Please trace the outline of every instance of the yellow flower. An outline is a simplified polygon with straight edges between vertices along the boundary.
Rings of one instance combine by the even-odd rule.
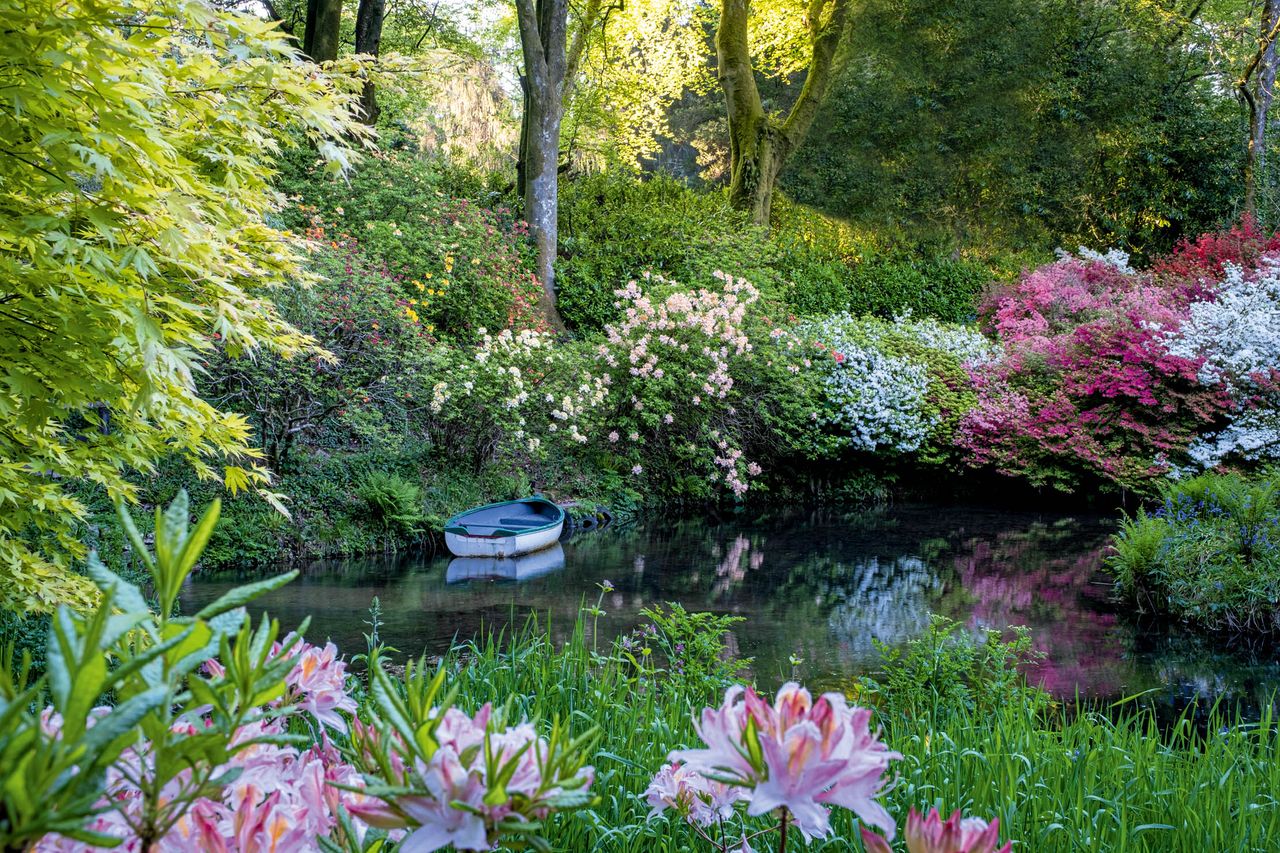
[[[424,277],[427,279],[431,279],[433,275],[432,273],[428,271],[428,272],[424,273]]]
[[[425,286],[421,281],[414,280],[413,283],[416,288],[421,292],[421,291],[425,290]]]
[[[475,265],[479,265],[481,259],[477,258],[473,258],[471,262],[473,266]]]

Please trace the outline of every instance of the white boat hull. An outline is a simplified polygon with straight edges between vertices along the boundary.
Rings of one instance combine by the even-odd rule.
[[[445,537],[446,546],[451,553],[460,557],[513,557],[538,551],[549,547],[558,541],[563,529],[563,520],[561,523],[552,527],[509,536],[495,537],[465,535],[456,533],[446,532]]]

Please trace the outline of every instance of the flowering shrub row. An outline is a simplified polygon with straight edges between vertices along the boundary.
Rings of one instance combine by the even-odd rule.
[[[1146,272],[1133,270],[1124,254],[1080,252],[1033,271],[992,296],[981,312],[984,330],[904,316],[888,320],[846,315],[775,324],[753,284],[719,272],[713,286],[690,291],[655,275],[617,291],[621,320],[606,327],[604,340],[594,345],[557,343],[536,332],[485,334],[479,349],[441,362],[448,374],[434,388],[431,408],[497,452],[536,458],[551,442],[562,455],[593,454],[622,474],[670,496],[706,498],[722,492],[740,499],[773,466],[791,459],[832,460],[849,451],[935,464],[959,461],[1068,491],[1093,482],[1146,491],[1160,478],[1190,468],[1263,461],[1280,453],[1280,254],[1256,252],[1248,269],[1225,262],[1220,280],[1177,278],[1173,260]],[[1197,243],[1189,269],[1213,268]]]

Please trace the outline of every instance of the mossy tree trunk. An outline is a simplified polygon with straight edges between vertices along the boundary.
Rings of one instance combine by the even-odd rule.
[[[1262,7],[1257,48],[1236,84],[1237,91],[1248,112],[1249,129],[1243,173],[1245,194],[1244,212],[1252,217],[1257,215],[1257,185],[1265,165],[1265,143],[1268,115],[1273,98],[1277,72],[1277,38],[1280,34],[1280,0],[1265,0]]]
[[[342,0],[308,0],[303,46],[303,52],[316,63],[337,59],[339,46],[339,34],[342,10]]]
[[[852,0],[810,0],[807,17],[812,52],[803,88],[788,114],[781,120],[765,112],[755,79],[748,38],[749,0],[721,0],[721,13],[716,35],[718,77],[726,99],[730,141],[731,176],[729,189],[732,205],[750,213],[753,222],[768,226],[773,193],[780,170],[808,133],[836,70],[837,52],[848,26]]]

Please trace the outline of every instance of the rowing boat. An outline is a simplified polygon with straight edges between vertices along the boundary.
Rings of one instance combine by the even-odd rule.
[[[558,542],[566,519],[564,509],[539,495],[518,500],[493,503],[467,510],[450,518],[445,524],[445,542],[450,552],[459,557],[513,557],[541,550]]]

